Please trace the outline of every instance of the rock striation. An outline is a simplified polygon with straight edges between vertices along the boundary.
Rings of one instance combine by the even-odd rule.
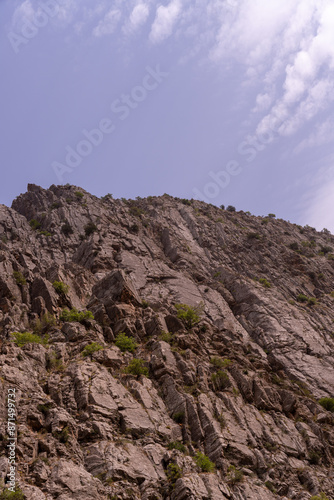
[[[168,196],[115,200],[109,195],[100,199],[75,186],[54,186],[47,189],[28,184],[28,191],[15,199],[11,208],[0,205],[0,449],[0,480],[7,483],[8,465],[7,392],[11,387],[16,389],[16,479],[24,498],[42,500],[138,499],[149,500],[250,500],[334,498],[334,413],[318,402],[334,396],[334,237],[326,229],[321,232],[271,217],[256,217],[244,212],[231,212],[199,201],[178,199]]]

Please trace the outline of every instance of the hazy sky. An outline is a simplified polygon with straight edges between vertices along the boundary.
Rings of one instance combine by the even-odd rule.
[[[199,198],[217,205],[226,204],[259,215],[273,214],[294,222],[334,230],[334,0],[189,0],[111,0],[0,0],[1,185],[0,202],[9,205],[14,197],[25,190],[28,182],[48,187],[52,184],[75,184],[99,196],[111,192],[116,198],[168,194],[185,198]]]

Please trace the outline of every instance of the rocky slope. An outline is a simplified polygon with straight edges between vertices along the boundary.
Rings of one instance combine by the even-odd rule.
[[[52,186],[47,190],[29,184],[28,192],[15,199],[11,209],[0,205],[0,378],[1,384],[0,475],[3,482],[8,472],[7,389],[16,388],[17,428],[17,481],[27,500],[166,499],[256,500],[334,498],[334,414],[318,403],[320,398],[334,396],[334,283],[334,238],[326,229],[321,233],[270,217],[255,217],[243,212],[231,212],[197,201],[178,200],[167,195],[134,200],[114,200],[109,196],[99,199],[74,186]],[[136,340],[136,350],[123,352],[117,345],[122,332]],[[63,309],[91,310],[95,319],[64,316]],[[174,304],[186,304],[200,316],[183,319]],[[16,334],[25,332],[37,335],[26,342]],[[83,355],[94,341],[100,350]],[[129,369],[136,358],[139,371]]]

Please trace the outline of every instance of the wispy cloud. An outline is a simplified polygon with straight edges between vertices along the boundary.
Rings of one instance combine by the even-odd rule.
[[[294,150],[295,153],[300,153],[304,150],[310,148],[318,147],[330,143],[334,143],[334,119],[329,118],[322,123],[321,122],[316,125],[314,131],[310,134],[297,145]]]
[[[160,43],[171,35],[174,27],[180,15],[181,11],[181,0],[173,0],[166,6],[160,5],[157,10],[155,19],[153,23],[149,37],[151,42],[156,43]]]
[[[127,35],[133,34],[139,30],[146,22],[150,13],[150,9],[148,4],[140,1],[137,5],[135,5],[131,13],[129,18],[123,27],[123,33]]]
[[[104,35],[108,35],[112,34],[115,30],[122,16],[122,12],[118,9],[113,8],[106,13],[104,17],[93,30],[93,36],[100,37]]]

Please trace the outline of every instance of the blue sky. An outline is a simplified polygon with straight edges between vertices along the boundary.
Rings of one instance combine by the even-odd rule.
[[[10,205],[13,198],[25,190],[28,181],[48,188],[51,184],[68,183],[78,185],[99,196],[111,192],[116,198],[168,194],[185,198],[198,198],[216,205],[229,204],[258,215],[273,213],[292,222],[330,229],[334,234],[334,3],[328,0],[169,0],[158,2],[151,0],[80,0],[2,0],[0,4],[1,122],[1,146],[2,180],[0,188],[0,202]]]

